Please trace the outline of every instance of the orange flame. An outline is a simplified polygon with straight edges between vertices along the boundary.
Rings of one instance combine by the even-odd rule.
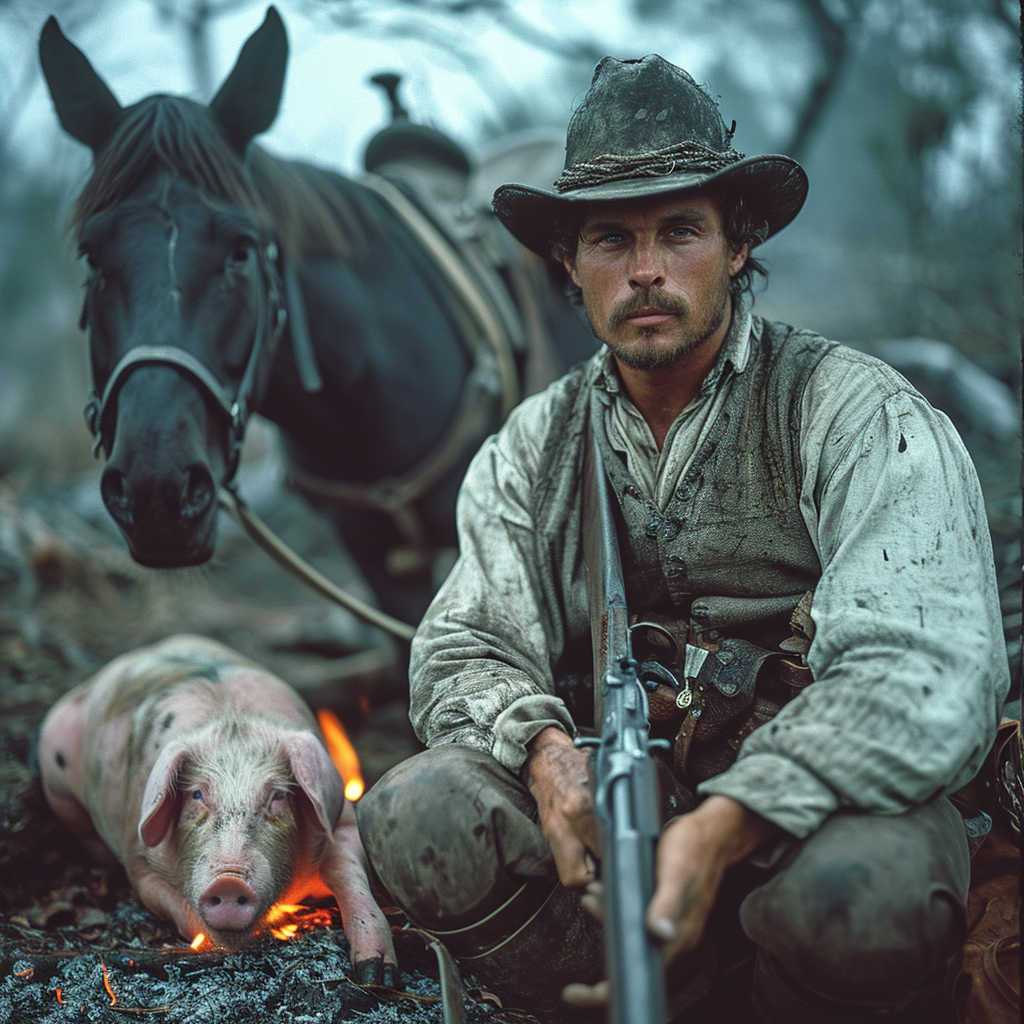
[[[110,1006],[113,1006],[117,1004],[117,997],[112,989],[109,981],[107,969],[105,963],[101,960],[102,977],[104,986],[111,1000]]]
[[[355,802],[362,796],[365,787],[360,768],[358,757],[339,720],[330,710],[323,708],[317,712],[317,718],[325,737],[328,751],[343,781],[345,795],[348,800]]]
[[[64,1000],[62,992],[62,988],[59,987],[55,989],[55,993],[58,1003],[63,1004]]]
[[[310,931],[317,926],[330,927],[332,923],[330,910],[314,908],[300,905],[278,903],[274,905],[268,913],[265,922],[272,935],[281,940],[291,939],[301,932]]]
[[[197,951],[201,949],[204,944],[207,940],[206,934],[199,931],[190,944],[190,948]]]

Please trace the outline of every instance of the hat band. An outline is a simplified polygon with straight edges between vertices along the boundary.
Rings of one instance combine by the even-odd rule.
[[[744,155],[731,148],[719,151],[695,142],[684,142],[653,151],[625,154],[602,154],[588,161],[582,161],[565,170],[553,185],[560,194],[572,190],[590,187],[624,179],[664,176],[683,171],[716,172],[744,159]]]

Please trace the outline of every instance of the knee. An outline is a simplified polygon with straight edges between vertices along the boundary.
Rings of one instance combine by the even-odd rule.
[[[376,870],[389,889],[410,887],[417,881],[409,874],[418,875],[425,869],[444,874],[448,871],[446,851],[456,851],[464,858],[471,852],[463,848],[487,828],[481,819],[479,801],[474,799],[474,774],[465,750],[453,746],[427,751],[406,760],[389,771],[362,797],[357,806],[357,819],[362,842]]]
[[[481,906],[498,905],[510,897],[520,883],[515,876],[545,874],[542,862],[551,857],[531,817],[528,797],[513,776],[487,755],[467,748],[448,746],[428,750],[391,769],[360,801],[356,808],[360,835],[373,868],[394,899],[418,924],[428,928],[453,928],[478,918]]]
[[[820,994],[835,998],[885,997],[912,989],[943,968],[962,943],[965,931],[963,904],[949,887],[897,864],[891,866],[852,859],[795,864],[746,899],[740,911],[744,929],[767,953],[776,958],[793,977]]]

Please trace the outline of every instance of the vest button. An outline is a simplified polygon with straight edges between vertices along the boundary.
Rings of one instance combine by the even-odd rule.
[[[672,555],[665,560],[664,573],[666,577],[671,579],[685,574],[686,570],[686,565],[682,558]]]
[[[680,525],[678,521],[672,521],[667,523],[661,533],[661,539],[666,542],[669,542],[675,539],[678,535],[680,531]]]
[[[695,495],[700,484],[699,478],[691,480],[683,480],[676,493],[676,497],[682,502],[687,502]]]
[[[656,537],[661,526],[662,520],[656,517],[649,522],[646,528],[646,535],[651,538]]]

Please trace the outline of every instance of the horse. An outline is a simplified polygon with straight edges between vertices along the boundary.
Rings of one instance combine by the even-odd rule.
[[[158,93],[125,108],[51,16],[40,34],[40,61],[61,127],[93,151],[93,170],[74,206],[69,223],[88,266],[81,326],[87,331],[93,388],[85,418],[106,461],[100,483],[102,498],[138,563],[156,568],[203,564],[216,549],[217,493],[235,474],[248,415],[255,411],[278,426],[293,475],[314,503],[327,510],[385,612],[417,623],[434,590],[427,558],[395,567],[395,553],[423,554],[456,545],[454,499],[474,450],[514,403],[486,345],[467,343],[466,315],[453,301],[451,282],[398,209],[403,196],[310,164],[276,158],[251,141],[277,117],[288,54],[286,28],[272,6],[209,105]],[[542,302],[554,376],[593,352],[596,342],[567,300]],[[434,128],[405,126],[429,142],[427,156],[458,169],[460,149]],[[430,484],[406,489],[405,503],[371,500],[425,475]],[[400,111],[392,91],[395,132],[401,137]],[[384,152],[394,140],[384,129],[377,149]],[[522,378],[522,358],[514,359],[513,374]]]

